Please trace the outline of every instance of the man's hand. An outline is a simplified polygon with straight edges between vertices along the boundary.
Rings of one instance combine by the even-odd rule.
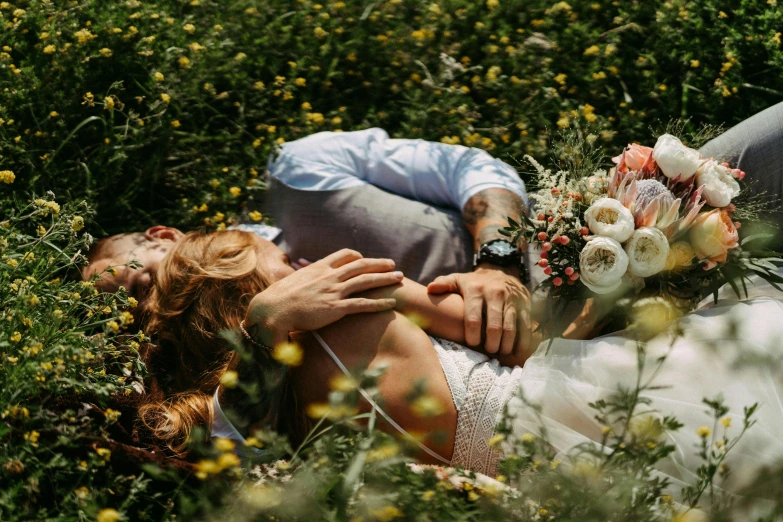
[[[335,322],[349,314],[390,310],[397,304],[394,298],[374,299],[350,297],[358,292],[399,283],[403,278],[402,272],[392,272],[395,265],[393,259],[365,259],[356,251],[343,249],[321,260],[305,266],[271,285],[265,290],[255,296],[248,307],[245,320],[247,331],[270,346],[286,340],[290,331],[313,331]]]
[[[482,318],[486,317],[486,336],[484,345],[486,352],[506,354],[514,353],[520,355],[527,352],[531,347],[530,294],[521,282],[503,268],[486,264],[478,266],[473,273],[457,273],[438,277],[426,288],[429,294],[458,293],[463,296],[465,304],[465,338],[468,345],[475,346],[481,344],[484,322]]]

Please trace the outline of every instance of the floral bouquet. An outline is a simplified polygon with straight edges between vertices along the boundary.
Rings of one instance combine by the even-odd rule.
[[[526,156],[537,172],[537,191],[532,194],[535,203],[521,225],[513,221],[502,231],[515,241],[524,240],[541,248],[537,263],[548,277],[540,284],[550,288],[552,296],[563,304],[573,300],[603,295],[615,300],[620,297],[631,296],[631,300],[654,296],[666,297],[680,309],[691,309],[709,292],[716,294],[722,283],[729,282],[738,294],[750,275],[757,274],[776,286],[783,282],[774,263],[781,261],[774,252],[748,250],[746,244],[760,236],[750,236],[740,241],[738,216],[749,216],[752,212],[740,212],[735,202],[742,191],[741,183],[744,173],[712,158],[702,158],[698,151],[686,146],[675,136],[665,133],[652,148],[632,143],[612,161],[617,164],[613,172],[589,167],[589,161],[572,163],[572,168],[552,172]]]

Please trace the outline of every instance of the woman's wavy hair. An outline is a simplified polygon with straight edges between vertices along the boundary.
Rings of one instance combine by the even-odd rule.
[[[160,263],[149,301],[146,329],[155,344],[144,356],[151,374],[146,401],[139,409],[139,420],[157,446],[162,444],[175,455],[184,456],[187,452],[187,444],[193,430],[200,425],[210,431],[214,417],[213,396],[225,371],[236,369],[240,359],[228,341],[221,336],[221,332],[238,327],[252,298],[267,287],[270,281],[259,255],[259,246],[253,233],[232,230],[207,234],[192,232],[183,237]]]

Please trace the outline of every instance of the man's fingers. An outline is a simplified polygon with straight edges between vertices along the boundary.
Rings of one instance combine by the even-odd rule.
[[[517,331],[517,314],[516,307],[512,305],[507,305],[504,311],[502,340],[500,350],[502,354],[510,354],[514,350]]]
[[[344,283],[344,296],[351,295],[362,291],[398,284],[403,280],[403,274],[399,271],[394,272],[363,274],[357,276],[350,279]]]
[[[349,314],[377,312],[385,311],[393,309],[396,305],[396,301],[394,298],[378,299],[356,298],[349,299],[346,299],[341,302],[341,309],[346,315]]]
[[[364,257],[358,252],[351,249],[342,249],[316,262],[319,263],[323,263],[333,268],[338,268],[346,264]]]
[[[459,292],[459,285],[455,274],[450,274],[452,275],[440,276],[427,285],[427,293],[431,294],[454,293]]]
[[[465,297],[465,340],[469,346],[477,346],[481,343],[482,324],[483,298],[480,294],[467,297]]]
[[[522,355],[537,347],[531,346],[533,329],[534,329],[530,316],[529,304],[521,309],[517,317],[518,333],[516,340],[516,345],[514,349],[516,355]]]
[[[370,273],[379,273],[391,271],[395,265],[394,261],[390,259],[363,258],[348,263],[340,267],[337,273],[339,281],[346,281],[359,275]]]
[[[500,344],[503,332],[503,309],[504,301],[493,300],[487,302],[487,319],[486,338],[484,346],[487,353],[496,353],[500,347]]]

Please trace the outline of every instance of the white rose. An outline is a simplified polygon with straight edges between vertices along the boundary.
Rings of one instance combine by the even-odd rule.
[[[710,160],[702,165],[699,169],[696,175],[696,186],[704,186],[702,194],[709,205],[716,207],[724,207],[728,205],[734,197],[738,196],[740,192],[740,186],[734,178],[729,168],[719,164],[714,160]]]
[[[690,179],[696,172],[702,161],[699,152],[693,149],[684,146],[680,140],[674,136],[665,133],[658,140],[653,151],[653,158],[663,173],[668,178],[674,178],[680,175],[683,181]]]
[[[617,200],[610,198],[602,198],[591,205],[585,213],[585,220],[588,227],[592,233],[598,236],[607,237],[622,243],[629,239],[633,233],[635,224],[633,214]]]
[[[635,231],[625,246],[625,251],[628,257],[628,269],[631,274],[640,277],[649,277],[664,269],[669,252],[669,245],[666,236],[660,229],[653,227],[641,227]]]
[[[628,266],[628,257],[619,242],[611,238],[596,236],[586,243],[580,254],[580,279],[589,289],[597,294],[603,294],[611,292],[619,288]]]

